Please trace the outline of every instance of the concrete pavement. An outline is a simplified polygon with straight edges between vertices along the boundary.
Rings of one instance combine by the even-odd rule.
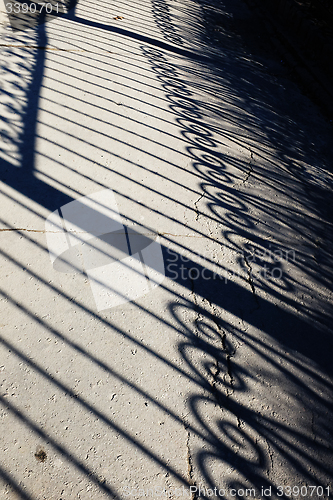
[[[3,24],[1,46],[1,347],[1,429],[2,433],[1,498],[38,500],[170,498],[332,498],[332,218],[331,127],[291,80],[243,2],[148,1],[128,3],[79,2],[68,15],[17,33]]]

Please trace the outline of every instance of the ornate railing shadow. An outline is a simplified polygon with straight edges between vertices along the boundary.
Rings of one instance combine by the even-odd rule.
[[[193,486],[222,491],[254,489],[259,497],[262,488],[270,490],[273,498],[288,497],[286,490],[282,496],[278,487],[292,484],[296,487],[312,485],[326,487],[325,494],[329,496],[327,487],[333,472],[330,458],[332,443],[332,371],[327,344],[332,345],[332,340],[325,329],[292,313],[284,311],[268,301],[253,298],[250,292],[231,281],[189,260],[185,263],[179,255],[178,276],[187,275],[188,284],[197,298],[195,304],[170,304],[170,309],[186,339],[179,341],[178,349],[186,365],[203,390],[199,393],[188,394],[188,404],[191,410],[185,420],[200,432],[201,439],[189,429],[189,442]],[[187,308],[196,310],[196,319],[189,326]],[[278,467],[279,483],[274,473],[274,463]],[[177,272],[173,258],[172,274]],[[245,495],[240,493],[236,499]]]

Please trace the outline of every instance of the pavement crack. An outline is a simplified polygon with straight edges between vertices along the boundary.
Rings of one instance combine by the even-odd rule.
[[[199,218],[201,212],[199,212],[198,205],[198,204],[204,196],[204,193],[202,193],[198,199],[194,202],[195,211],[196,213],[196,220],[195,218],[196,222]]]
[[[194,334],[197,338],[199,335],[199,328],[200,320],[202,316],[200,313],[200,308],[198,304],[198,297],[195,291],[195,285],[194,281],[190,276],[191,290],[191,294],[193,301],[194,306],[194,310],[196,314],[194,321],[195,328],[194,330]]]
[[[157,232],[158,236],[169,236],[187,238],[198,238],[203,239],[207,237],[205,235],[189,234],[178,234],[167,232]]]
[[[212,382],[212,386],[216,391],[216,385],[221,371],[218,360],[216,358],[214,365],[213,364],[213,369],[214,369],[212,374],[213,378]]]
[[[274,466],[273,457],[273,452],[267,439],[266,437],[266,442],[268,450],[268,454],[270,461],[270,468],[268,465],[267,471],[267,475],[269,479],[271,471],[273,472],[273,464]]]
[[[226,372],[223,378],[223,381],[226,387],[226,397],[230,397],[234,392],[234,380],[232,372],[232,366],[231,359],[234,355],[235,351],[231,352],[227,345],[226,340],[226,335],[225,331],[221,328],[217,320],[214,320],[216,325],[221,339],[221,343],[222,349],[226,356]],[[212,373],[213,379],[211,383],[212,391],[215,397],[218,404],[221,408],[223,407],[222,400],[220,396],[220,392],[217,386],[218,380],[220,376],[221,372],[221,368],[218,359],[215,359],[214,369],[216,369]]]
[[[313,439],[315,443],[316,441],[315,424],[315,415],[313,411],[311,413],[311,431],[313,435]]]
[[[252,267],[246,256],[245,252],[243,255],[247,273],[247,277],[246,280],[249,284],[253,295],[256,302],[259,308],[259,306],[258,297],[257,297],[254,285],[253,278],[253,272]]]
[[[254,159],[253,157],[253,153],[250,149],[250,160],[248,165],[249,167],[248,173],[247,171],[246,176],[242,182],[244,185],[248,180],[251,175],[252,175],[253,171],[253,163]]]
[[[0,232],[27,232],[51,234],[63,234],[62,230],[51,231],[43,229],[43,230],[32,229],[22,228],[0,228]],[[68,233],[73,234],[86,234],[85,231],[68,231]]]
[[[231,359],[235,353],[231,353],[228,348],[226,344],[226,334],[227,333],[223,332],[222,337],[222,345],[223,349],[226,354],[226,374],[224,378],[225,381],[229,387],[227,387],[226,392],[226,396],[229,397],[234,393],[234,380],[232,372],[232,366]]]
[[[191,434],[187,424],[185,422],[184,424],[185,430],[187,434],[186,441],[186,452],[187,456],[186,457],[188,473],[189,481],[190,486],[196,486],[196,483],[194,478],[194,474],[193,459],[191,454],[190,445],[190,436]],[[192,500],[197,500],[197,496],[195,492],[192,492],[191,495]]]
[[[45,230],[25,229],[27,228],[0,228],[0,232],[6,232],[21,231],[32,232],[41,233],[45,233]],[[56,232],[55,230],[54,232]]]

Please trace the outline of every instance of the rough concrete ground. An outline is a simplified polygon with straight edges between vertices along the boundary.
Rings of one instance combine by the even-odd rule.
[[[1,498],[39,500],[100,500],[110,498],[321,498],[332,497],[332,218],[331,127],[293,83],[250,12],[241,1],[155,0],[129,3],[81,1],[70,15],[19,33],[3,26],[1,48],[2,116],[1,133],[1,427],[2,433]],[[130,229],[144,226],[159,234],[167,274],[161,286],[134,301],[98,312],[86,273],[60,273],[51,264],[44,221],[64,204],[106,189],[114,191],[122,222]]]

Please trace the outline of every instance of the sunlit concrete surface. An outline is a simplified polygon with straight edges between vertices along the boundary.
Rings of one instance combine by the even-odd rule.
[[[3,23],[1,30],[1,195],[0,208],[1,282],[1,499],[50,500],[99,500],[113,498],[265,498],[290,497],[288,487],[299,488],[299,498],[328,499],[333,487],[332,430],[332,176],[331,127],[291,80],[275,54],[255,36],[256,20],[240,1],[147,0],[132,2],[81,1],[66,15],[20,32]],[[103,245],[87,247],[101,252],[104,267],[117,259],[127,261],[117,283],[127,279],[126,264],[132,250],[124,244],[126,235],[145,231],[163,254],[165,278],[143,294],[137,276],[154,268],[152,255],[142,258],[142,268],[132,267],[133,297],[116,287],[112,274],[95,261],[89,270],[81,253],[60,272],[52,255],[55,240],[66,265],[66,252],[74,239],[90,243],[90,237],[100,238]],[[66,216],[66,206],[78,207],[108,189],[115,200],[99,201],[89,224],[80,209]],[[123,299],[121,305],[101,309],[94,298],[91,280]],[[105,231],[120,230],[123,243],[116,244],[99,233],[105,222]],[[54,212],[65,221],[51,227],[46,221]],[[58,243],[65,231],[67,240]]]

